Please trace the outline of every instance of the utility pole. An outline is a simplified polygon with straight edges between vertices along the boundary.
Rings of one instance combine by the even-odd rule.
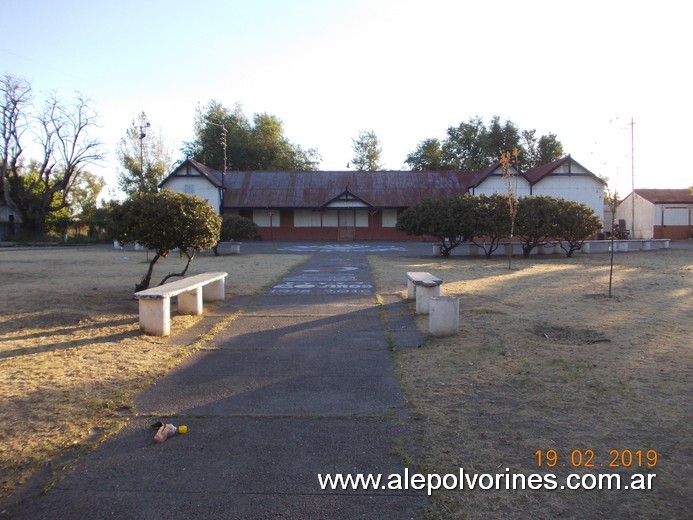
[[[206,120],[207,123],[218,127],[222,129],[222,133],[221,142],[223,150],[223,158],[222,185],[221,189],[222,191],[221,195],[220,214],[223,215],[224,213],[224,208],[225,184],[225,180],[227,169],[227,137],[228,129],[222,124],[218,123],[208,120]]]
[[[634,163],[634,121],[632,117],[629,125],[631,128],[631,182],[632,186],[631,195],[631,230],[632,230],[630,238],[635,238],[635,186]]]
[[[143,140],[146,136],[145,129],[151,126],[150,122],[147,121],[146,124],[139,125],[140,154],[140,191],[145,192],[146,190],[146,185],[144,173],[143,162]]]

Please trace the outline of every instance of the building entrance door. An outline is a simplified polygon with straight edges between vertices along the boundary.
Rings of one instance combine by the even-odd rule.
[[[353,241],[355,238],[355,210],[340,209],[338,212],[338,240],[349,241]]]

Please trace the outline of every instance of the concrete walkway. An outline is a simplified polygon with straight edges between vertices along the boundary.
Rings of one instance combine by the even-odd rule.
[[[161,518],[230,519],[279,518],[361,518],[400,519],[415,518],[419,507],[427,500],[419,492],[385,490],[321,490],[317,474],[382,473],[384,482],[391,473],[404,474],[403,462],[391,452],[400,442],[408,445],[407,409],[393,371],[390,349],[392,341],[400,347],[416,346],[421,340],[403,302],[393,301],[378,306],[364,252],[318,252],[264,294],[245,305],[243,313],[201,350],[138,397],[136,404],[137,417],[117,435],[77,462],[73,470],[46,494],[21,504],[14,513],[14,518],[39,519]],[[188,425],[189,433],[155,445],[149,425],[157,420]],[[229,310],[236,304],[232,298],[223,304]]]

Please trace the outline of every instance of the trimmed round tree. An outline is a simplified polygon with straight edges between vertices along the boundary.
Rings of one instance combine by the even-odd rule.
[[[396,228],[410,235],[430,235],[435,237],[440,241],[441,254],[446,257],[450,255],[451,251],[466,239],[470,241],[473,234],[472,217],[476,200],[469,196],[453,196],[448,198],[436,199],[426,199],[415,205],[408,208],[398,216]]]
[[[524,257],[528,258],[532,250],[538,245],[549,240],[555,236],[557,216],[560,210],[559,200],[550,196],[530,196],[520,198],[518,202],[515,227],[515,234],[521,241]]]
[[[508,210],[509,204],[507,195],[495,193],[490,196],[483,194],[479,195],[475,198],[477,202],[474,215],[474,222],[475,238],[473,242],[484,250],[486,256],[488,259],[500,245],[500,240],[510,236],[511,228],[511,217]]]
[[[221,225],[221,219],[207,201],[196,196],[165,190],[157,193],[137,193],[130,199],[114,207],[112,212],[111,233],[113,238],[124,244],[136,242],[148,249],[153,249],[155,253],[143,278],[136,286],[136,292],[149,287],[155,265],[160,258],[165,257],[176,248],[188,259],[183,272],[169,274],[163,278],[159,285],[163,284],[171,277],[185,275],[196,253],[203,249],[209,249],[216,245],[219,240]]]
[[[595,234],[602,226],[601,220],[590,207],[583,203],[562,199],[558,199],[557,202],[559,209],[557,215],[556,238],[561,239],[561,248],[566,251],[567,257],[572,257],[574,251],[581,249],[584,240]]]

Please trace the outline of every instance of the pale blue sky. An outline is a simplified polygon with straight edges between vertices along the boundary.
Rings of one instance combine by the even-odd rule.
[[[374,130],[382,143],[385,167],[402,170],[407,153],[426,137],[444,137],[447,127],[476,116],[509,118],[522,128],[557,134],[567,152],[595,173],[608,176],[623,194],[631,187],[630,118],[635,118],[635,187],[685,187],[693,183],[693,175],[687,167],[691,116],[689,56],[693,43],[681,1],[584,1],[342,0],[154,1],[0,0],[3,36],[0,46],[0,71],[30,79],[38,99],[42,91],[55,90],[65,99],[76,89],[92,99],[100,115],[108,161],[93,171],[115,183],[115,145],[135,116],[144,109],[156,131],[161,131],[177,159],[182,142],[191,138],[195,106],[215,99],[230,107],[240,102],[246,113],[267,112],[283,119],[287,138],[306,148],[317,148],[323,158],[321,169],[345,169],[353,154],[351,140],[362,130]]]

